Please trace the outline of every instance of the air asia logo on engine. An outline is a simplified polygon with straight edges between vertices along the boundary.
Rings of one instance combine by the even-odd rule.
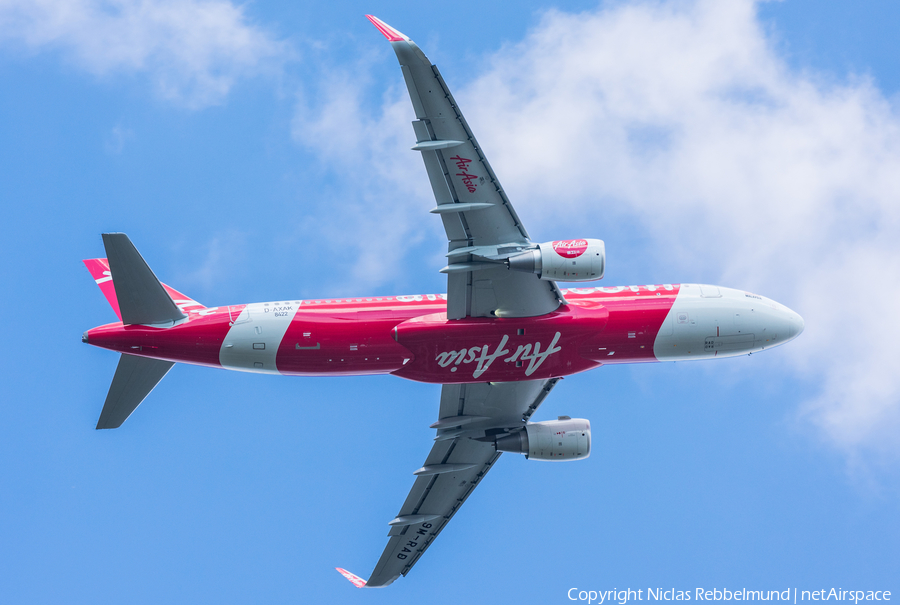
[[[493,362],[499,358],[510,353],[506,345],[510,337],[504,335],[499,344],[491,354],[489,345],[477,346],[439,353],[436,358],[439,366],[443,368],[450,366],[450,371],[455,373],[461,364],[477,363],[472,377],[477,378],[487,371]],[[556,332],[548,347],[542,350],[539,340],[533,344],[519,345],[514,354],[501,360],[505,363],[515,363],[519,368],[524,362],[528,362],[525,372],[526,377],[532,375],[549,356],[560,351],[562,346],[556,346],[561,336],[561,332]]]
[[[476,190],[478,176],[468,173],[468,166],[472,161],[458,155],[450,158],[451,160],[456,162],[456,166],[461,172],[456,174],[456,176],[460,176],[469,193],[474,193]]]
[[[588,242],[583,239],[578,239],[574,240],[554,241],[552,245],[557,254],[565,258],[574,258],[580,256],[587,250]]]

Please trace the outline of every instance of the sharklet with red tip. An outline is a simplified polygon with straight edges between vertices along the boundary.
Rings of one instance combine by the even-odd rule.
[[[410,39],[406,36],[389,25],[372,15],[365,15],[372,23],[388,40],[392,42],[409,41]]]
[[[337,571],[358,588],[362,588],[366,586],[366,581],[354,574],[342,568],[335,568]]]

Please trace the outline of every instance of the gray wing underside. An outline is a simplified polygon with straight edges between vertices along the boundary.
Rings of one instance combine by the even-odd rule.
[[[102,236],[123,324],[172,324],[187,317],[171,298],[126,234],[122,233],[104,233]]]
[[[417,142],[413,148],[421,152],[437,204],[433,211],[441,216],[448,240],[448,265],[444,270],[448,275],[448,318],[504,316],[509,317],[537,316],[552,312],[565,300],[555,282],[540,280],[536,275],[508,271],[501,260],[534,246],[438,70],[412,40],[390,42],[400,63],[417,119],[413,124]]]
[[[123,423],[162,379],[174,365],[174,362],[146,358],[125,354],[121,356],[97,424],[96,429],[111,429],[120,427]]]
[[[442,389],[439,421],[432,426],[437,428],[436,441],[417,477],[408,496],[391,526],[388,543],[366,585],[371,587],[386,586],[402,575],[406,575],[455,514],[500,456],[492,443],[475,440],[486,435],[502,434],[511,429],[523,426],[557,382],[558,379],[512,382],[444,385]]]

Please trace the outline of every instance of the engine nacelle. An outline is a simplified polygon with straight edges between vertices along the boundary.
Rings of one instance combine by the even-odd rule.
[[[496,440],[497,451],[505,451],[525,454],[526,458],[531,459],[553,461],[563,461],[583,459],[590,456],[590,421],[583,419],[572,419],[567,416],[560,416],[558,420],[533,423],[526,423],[524,429]]]
[[[605,245],[602,240],[592,239],[576,239],[542,243],[537,248],[509,258],[507,264],[511,270],[534,273],[544,280],[548,280],[576,282],[602,279],[605,268]]]

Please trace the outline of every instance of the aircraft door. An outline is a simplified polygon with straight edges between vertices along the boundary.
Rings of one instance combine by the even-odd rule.
[[[243,310],[240,305],[228,306],[230,325],[234,325],[244,323],[251,321],[249,305],[243,306]]]

